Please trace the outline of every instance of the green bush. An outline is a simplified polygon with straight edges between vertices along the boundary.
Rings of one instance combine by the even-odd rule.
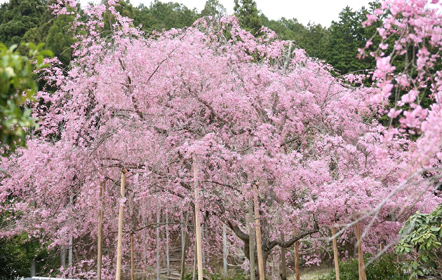
[[[374,261],[368,266],[367,265],[366,270],[367,280],[375,280],[398,279],[408,279],[407,277],[401,276],[401,272],[400,265],[395,262],[393,255],[383,255],[378,259]],[[340,280],[354,280],[359,278],[358,265],[358,259],[352,259],[346,262],[342,262],[339,264]],[[328,275],[320,277],[318,280],[336,280],[335,271],[331,271]],[[370,256],[367,255],[363,257],[366,264]]]
[[[442,275],[442,204],[440,204],[435,211],[429,214],[425,214],[418,212],[410,217],[404,224],[399,233],[401,240],[395,247],[396,253],[410,257],[408,262],[404,263],[404,269],[411,272],[412,277],[432,275],[438,277],[437,279],[441,279]]]

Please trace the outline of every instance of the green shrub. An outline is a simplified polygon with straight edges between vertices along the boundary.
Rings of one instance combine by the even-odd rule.
[[[368,280],[374,280],[397,279],[408,279],[407,277],[401,276],[401,272],[400,265],[395,262],[393,255],[383,255],[378,259],[372,262],[370,265],[366,267],[366,274]],[[346,262],[342,262],[339,264],[340,280],[354,280],[359,278],[358,265],[358,259],[352,259]],[[321,277],[317,280],[336,280],[335,273],[334,270],[327,275]],[[369,255],[363,257],[366,264],[369,259]]]
[[[409,260],[404,265],[404,269],[411,272],[412,277],[432,275],[438,277],[437,279],[441,279],[442,275],[442,204],[440,204],[435,211],[429,214],[417,213],[411,216],[404,224],[399,233],[401,240],[395,247],[396,253],[399,254],[408,256]]]

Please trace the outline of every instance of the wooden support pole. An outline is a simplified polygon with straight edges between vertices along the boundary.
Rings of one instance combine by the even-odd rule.
[[[334,262],[335,270],[336,280],[340,280],[339,269],[339,261],[338,254],[337,241],[335,236],[336,234],[335,227],[333,226],[332,225],[331,229],[333,245],[334,258]]]
[[[299,256],[299,244],[297,240],[294,244],[294,250],[295,256],[294,254],[295,260],[295,266],[296,280],[300,280],[300,273]],[[295,237],[297,234],[297,230],[295,229],[293,233]]]
[[[184,230],[185,225],[189,220],[189,212],[191,211],[187,211],[185,220],[181,227],[182,241],[182,245],[181,264],[181,273],[180,280],[184,280],[185,272],[185,267],[186,253],[188,245],[188,235],[186,230]]]
[[[135,272],[134,254],[134,232],[132,231],[130,236],[131,246],[131,280],[135,280],[135,275],[134,270]]]
[[[361,237],[362,233],[360,224],[358,221],[355,226],[355,230],[357,241],[358,254],[359,274],[359,280],[367,280],[363,255],[362,248],[362,244]]]
[[[250,201],[249,208],[249,224],[248,222],[249,228],[249,246],[250,266],[250,280],[255,280],[256,267],[255,262],[255,239],[256,231],[254,225],[253,201]]]
[[[263,258],[262,245],[261,233],[260,224],[259,203],[258,202],[258,188],[257,184],[254,184],[253,188],[254,194],[254,208],[255,218],[256,236],[257,250],[258,262],[259,276],[259,280],[265,280],[265,271]]]
[[[116,276],[116,280],[121,280],[121,275],[122,253],[122,237],[123,225],[124,209],[124,205],[120,202],[119,209],[119,217],[117,241],[117,255]],[[123,199],[125,195],[126,174],[126,170],[124,168],[121,172],[121,190],[120,188],[121,199]]]
[[[168,215],[168,211],[166,208],[166,274],[169,275],[170,275],[170,265],[169,248],[169,227],[168,223],[169,223]]]
[[[100,202],[100,207],[98,215],[98,228],[97,249],[97,280],[101,280],[102,268],[102,244],[103,244],[102,240],[103,232],[103,218],[104,198],[104,190],[105,182],[101,182],[100,185],[100,192],[99,196]]]
[[[194,156],[193,159],[194,182],[195,202],[195,225],[196,239],[197,251],[198,273],[198,280],[203,280],[203,268],[202,255],[201,224],[199,215],[200,213],[199,199],[198,188],[199,188],[197,179],[198,169],[198,165],[196,156]]]
[[[160,224],[160,210],[158,205],[157,215],[157,219],[156,236],[156,251],[157,249],[156,256],[156,268],[157,280],[160,280],[160,228],[159,230]]]
[[[223,224],[223,270],[224,276],[227,276],[227,259],[228,255],[227,246],[227,235],[226,224]]]
[[[282,247],[281,248],[281,279],[282,279],[286,280],[287,278],[286,259],[286,248]],[[281,241],[283,242],[285,241],[285,237],[283,232],[281,232]]]

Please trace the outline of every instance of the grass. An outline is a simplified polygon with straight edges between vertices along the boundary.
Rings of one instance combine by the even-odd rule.
[[[330,267],[310,267],[302,270],[301,271],[301,275],[300,279],[303,280],[314,280],[323,275],[327,274],[334,269]],[[295,275],[293,275],[289,277],[288,280],[296,280],[296,279]]]

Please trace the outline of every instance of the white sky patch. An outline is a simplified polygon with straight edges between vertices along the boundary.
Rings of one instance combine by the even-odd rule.
[[[262,11],[269,19],[277,20],[283,17],[290,19],[295,18],[302,24],[307,25],[309,22],[323,25],[329,27],[332,21],[338,21],[340,12],[347,6],[348,6],[354,10],[358,10],[363,6],[368,7],[368,3],[373,1],[371,0],[316,0],[312,1],[304,0],[255,0],[257,4],[258,9]],[[191,9],[196,9],[199,13],[204,7],[206,0],[159,0],[162,2],[169,2],[169,1],[181,3]],[[234,0],[218,0],[227,10],[229,14],[233,13]],[[141,3],[148,7],[149,7],[153,0],[129,0],[135,6],[137,6]],[[84,5],[88,2],[101,2],[98,0],[81,0],[82,5]],[[0,3],[8,2],[10,0],[0,0]]]
[[[310,22],[320,24],[324,26],[330,26],[332,20],[337,21],[340,13],[347,5],[354,10],[359,10],[364,4],[367,8],[370,0],[316,0],[312,1],[304,0],[254,0],[257,4],[258,9],[262,11],[269,19],[277,20],[283,17],[289,19],[296,18],[300,22],[305,25]],[[195,8],[200,12],[204,7],[206,0],[175,0],[174,2],[181,3],[191,9]],[[221,0],[219,1],[226,9],[229,14],[233,14],[234,0]],[[147,0],[131,0],[131,3],[136,6],[142,2],[145,6],[149,6],[153,1]]]
[[[329,26],[332,20],[337,21],[339,14],[345,6],[349,6],[354,10],[358,10],[364,5],[368,7],[369,0],[316,0],[312,1],[304,0],[255,0],[258,8],[260,10],[270,19],[276,20],[284,17],[288,19],[295,18],[300,22],[305,25],[310,22],[320,24],[324,26]],[[204,7],[206,0],[163,0],[160,2],[176,2],[181,3],[191,9],[196,8],[200,12]],[[221,0],[219,1],[226,9],[229,14],[233,13],[234,0]],[[148,7],[154,1],[148,0],[129,0],[135,6],[137,6],[141,3]],[[92,1],[85,0],[81,0],[82,5],[86,5],[85,4]],[[0,3],[10,2],[8,0],[0,0]],[[94,2],[101,2],[96,0]]]

